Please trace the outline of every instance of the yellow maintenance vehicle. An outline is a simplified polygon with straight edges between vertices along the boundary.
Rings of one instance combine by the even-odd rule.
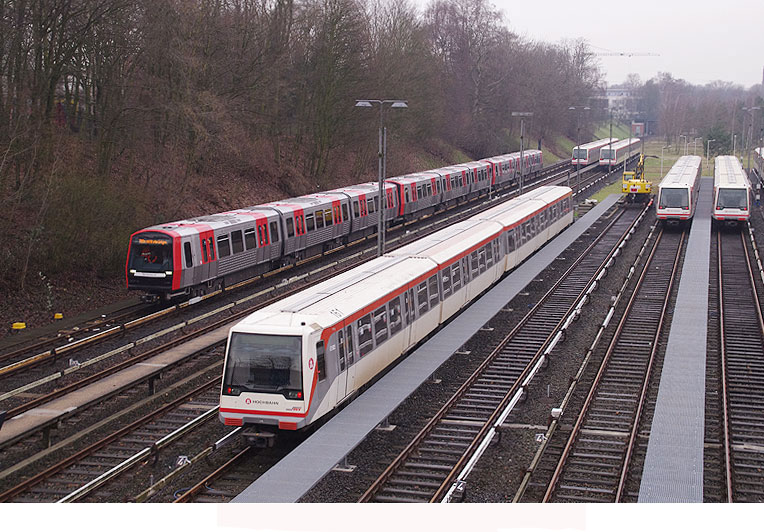
[[[644,163],[646,157],[658,157],[654,156],[646,156],[641,153],[634,171],[624,171],[622,178],[622,192],[627,195],[625,200],[629,203],[647,203],[650,199],[652,192],[652,183],[644,178]]]

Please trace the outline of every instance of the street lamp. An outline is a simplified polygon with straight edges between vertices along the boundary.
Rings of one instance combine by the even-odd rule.
[[[576,149],[580,149],[580,111],[587,111],[591,108],[587,106],[570,106],[567,110],[574,111],[579,111],[577,114],[576,145]],[[577,180],[576,195],[580,194],[580,158],[576,156],[577,176]],[[568,179],[568,187],[569,185],[569,177]]]
[[[737,156],[736,155],[736,139],[737,135],[735,134],[733,134],[733,157]]]
[[[704,139],[701,137],[696,137],[698,138],[694,138],[694,150],[693,154],[694,156],[696,155],[697,147],[697,140],[701,140],[702,141]],[[702,148],[702,143],[701,144],[701,150]]]
[[[706,142],[708,143],[707,152],[707,170],[709,167],[710,149],[710,143],[716,140],[714,139],[710,139]]]
[[[660,178],[662,179],[664,176],[663,171],[664,165],[663,167],[664,157],[664,150],[671,147],[672,146],[668,145],[661,148],[661,167]]]
[[[750,175],[751,169],[751,147],[753,139],[752,134],[754,122],[754,111],[760,110],[762,108],[759,106],[754,106],[750,107],[743,107],[742,109],[750,114],[751,118],[751,123],[749,127],[749,136],[747,144],[748,152],[748,165],[747,163],[748,171],[748,175]]]
[[[389,104],[391,108],[403,109],[408,108],[406,100],[388,100],[366,99],[364,100],[356,100],[355,107],[372,108],[374,104],[378,104],[380,110],[378,164],[378,188],[379,192],[378,215],[378,234],[377,257],[381,256],[384,252],[384,233],[385,229],[384,220],[386,209],[384,200],[386,196],[384,192],[383,182],[386,171],[386,130],[384,127],[384,105]]]
[[[523,192],[524,178],[524,172],[525,168],[524,159],[524,118],[533,116],[533,112],[512,112],[510,116],[517,117],[517,116],[521,117],[521,129],[520,136],[521,140],[520,161],[520,174],[519,189],[519,193],[521,196]]]
[[[681,138],[685,137],[685,149],[683,155],[687,155],[688,136],[686,135],[679,135],[680,142],[681,142]]]

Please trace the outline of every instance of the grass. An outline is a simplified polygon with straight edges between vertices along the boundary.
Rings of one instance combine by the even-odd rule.
[[[624,139],[629,137],[629,129],[628,125],[618,122],[613,122],[613,138]],[[602,124],[595,130],[595,136],[598,138],[608,138],[610,133],[610,125],[609,121]]]

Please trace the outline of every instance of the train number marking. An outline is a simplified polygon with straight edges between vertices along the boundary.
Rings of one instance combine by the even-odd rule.
[[[311,357],[308,362],[308,366],[310,370],[313,370],[314,366],[314,361]]]

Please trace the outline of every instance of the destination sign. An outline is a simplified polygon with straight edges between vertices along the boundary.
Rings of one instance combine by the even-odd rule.
[[[137,241],[138,244],[160,245],[168,245],[169,241],[165,240],[149,239],[139,238]]]

